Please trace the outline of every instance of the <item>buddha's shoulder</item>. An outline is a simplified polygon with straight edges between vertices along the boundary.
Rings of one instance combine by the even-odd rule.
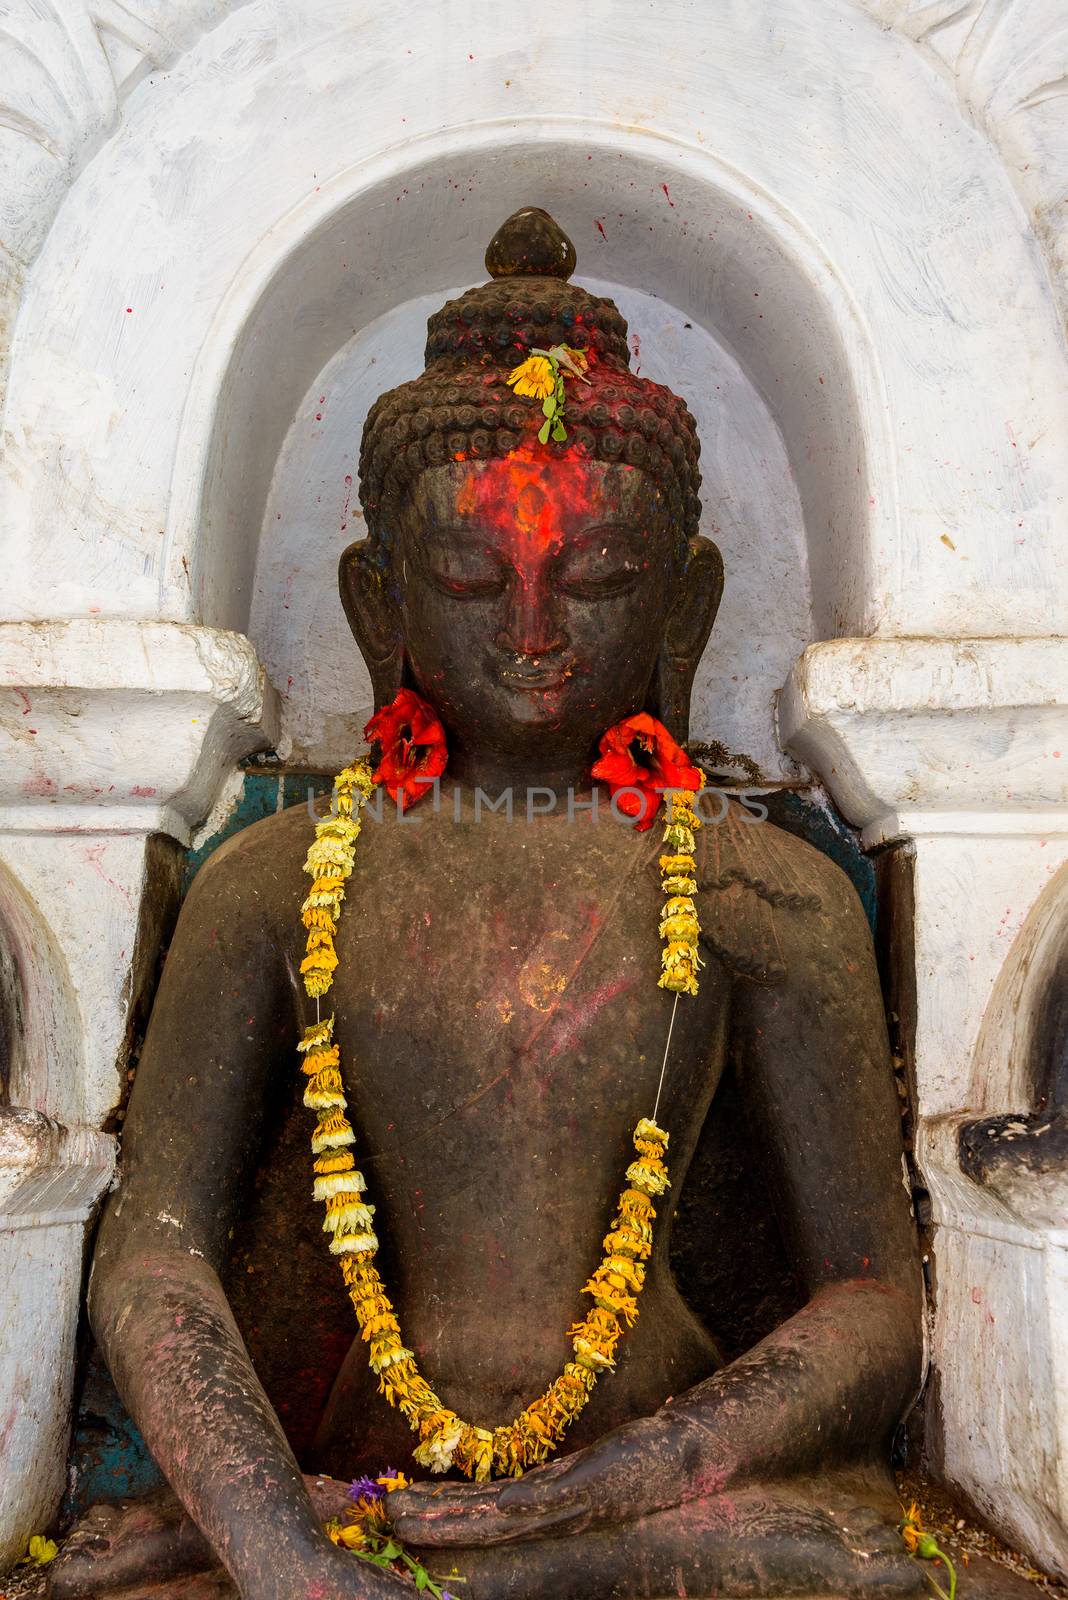
[[[309,847],[313,840],[316,817],[303,802],[249,824],[227,838],[208,855],[197,871],[188,899],[202,901],[223,901],[237,908],[245,908],[253,901],[268,906],[276,895],[288,894],[289,898],[302,887],[301,869]]]
[[[855,887],[842,868],[814,845],[761,816],[750,801],[744,806],[731,799],[717,821],[707,821],[700,834],[698,894],[704,942],[720,960],[739,975],[776,982],[809,953],[850,950],[871,942],[867,919]]]
[[[784,896],[808,899],[824,894],[837,904],[843,896],[852,901],[858,897],[849,876],[831,857],[804,838],[769,820],[764,807],[750,798],[743,804],[732,798],[720,807],[721,815],[707,819],[701,831],[704,887],[725,874],[737,877],[753,875],[780,890]]]
[[[330,814],[330,795],[326,794],[298,803],[242,827],[213,850],[200,867],[194,879],[190,896],[238,908],[255,904],[268,911],[275,904],[290,914],[295,898],[298,905],[308,891],[308,881],[303,874],[305,860],[316,835],[316,824]],[[382,826],[365,822],[358,846],[358,857],[374,871],[391,865],[411,847],[413,830],[417,837],[431,830],[395,826],[389,807],[382,810]]]

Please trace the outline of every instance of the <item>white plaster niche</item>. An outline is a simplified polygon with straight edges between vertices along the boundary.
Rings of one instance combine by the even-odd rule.
[[[295,217],[290,251],[271,238],[272,274],[261,284],[255,263],[245,264],[245,303],[214,331],[193,386],[215,396],[214,426],[207,430],[195,401],[196,433],[179,438],[179,480],[189,500],[174,513],[164,597],[191,593],[203,620],[249,631],[283,704],[283,754],[318,765],[348,758],[365,714],[370,689],[337,600],[336,557],[362,530],[357,491],[358,441],[367,409],[379,392],[422,371],[426,317],[461,287],[485,279],[482,253],[497,224],[520,202],[542,203],[574,236],[589,232],[587,189],[613,223],[612,281],[583,275],[583,258],[597,259],[588,243],[579,262],[578,280],[615,298],[631,326],[632,366],[683,394],[695,414],[702,442],[704,532],[721,543],[728,573],[723,608],[696,686],[693,728],[751,756],[773,779],[797,776],[774,735],[774,693],[809,640],[836,631],[869,588],[872,455],[880,437],[863,446],[857,378],[877,388],[875,364],[839,286],[796,228],[788,247],[721,174],[673,173],[669,185],[648,153],[603,149],[588,138],[483,151],[461,220],[448,202],[451,161],[427,164],[358,195],[310,230]],[[826,298],[836,295],[854,342],[853,371]],[[688,222],[664,247],[663,213],[680,207]],[[191,549],[182,532],[195,524],[202,536]]]

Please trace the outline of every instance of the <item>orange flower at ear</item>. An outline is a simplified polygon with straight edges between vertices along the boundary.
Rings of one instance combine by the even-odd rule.
[[[704,778],[661,722],[644,711],[622,720],[604,734],[599,743],[600,757],[591,770],[591,776],[608,784],[619,811],[634,819],[637,831],[644,831],[651,827],[660,804],[661,793],[666,790],[699,791]]]
[[[432,780],[441,776],[447,766],[447,752],[444,729],[430,706],[411,689],[401,689],[392,702],[374,715],[364,729],[364,738],[380,745],[381,753],[374,775],[374,781],[383,785],[402,811],[406,810],[432,788]]]

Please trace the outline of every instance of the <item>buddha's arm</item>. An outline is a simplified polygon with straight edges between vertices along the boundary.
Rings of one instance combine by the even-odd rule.
[[[125,1123],[121,1186],[108,1205],[99,1234],[90,1289],[91,1322],[123,1398],[161,1468],[246,1595],[261,1600],[315,1594],[325,1600],[385,1594],[393,1585],[331,1545],[319,1526],[283,1430],[254,1372],[219,1278],[240,1195],[258,1151],[271,1074],[290,1059],[294,1023],[284,964],[262,915],[253,875],[238,848],[204,868],[182,912],[161,982]]]
[[[746,1481],[879,1457],[918,1383],[920,1371],[920,1278],[903,1175],[899,1116],[890,1066],[881,998],[868,928],[855,894],[838,870],[822,863],[816,870],[821,913],[782,911],[776,921],[789,976],[779,985],[740,984],[736,999],[738,1067],[780,1205],[794,1261],[810,1298],[804,1308],[744,1356],[649,1416],[615,1430],[596,1445],[472,1501],[459,1490],[425,1500],[412,1493],[393,1497],[401,1535],[426,1544],[492,1542],[638,1516]]]

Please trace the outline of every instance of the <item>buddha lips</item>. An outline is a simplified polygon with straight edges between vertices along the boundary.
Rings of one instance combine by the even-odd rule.
[[[441,1400],[420,1372],[413,1352],[404,1344],[400,1324],[375,1264],[378,1244],[366,1181],[351,1151],[356,1136],[349,1121],[333,1015],[307,1026],[298,1047],[305,1079],[304,1104],[317,1113],[312,1139],[314,1199],[325,1204],[323,1228],[339,1264],[382,1395],[403,1414],[420,1439],[413,1452],[416,1462],[436,1473],[456,1468],[479,1481],[502,1475],[517,1476],[551,1455],[587,1402],[600,1374],[614,1367],[616,1347],[624,1329],[634,1324],[652,1245],[655,1201],[670,1186],[665,1156],[669,1136],[652,1119],[640,1118],[632,1137],[635,1151],[597,1267],[581,1291],[593,1302],[585,1315],[568,1329],[573,1355],[547,1389],[507,1425],[488,1430],[463,1420]],[[333,812],[319,822],[304,867],[313,884],[300,913],[307,932],[306,954],[300,968],[306,993],[317,1002],[330,989],[338,962],[333,942],[361,828],[359,813],[377,778],[363,758],[342,771],[335,780]],[[693,830],[701,825],[692,810],[693,792],[673,793],[660,864],[666,902],[659,931],[664,942],[660,986],[681,993],[696,994],[698,922],[692,896],[696,890]]]

